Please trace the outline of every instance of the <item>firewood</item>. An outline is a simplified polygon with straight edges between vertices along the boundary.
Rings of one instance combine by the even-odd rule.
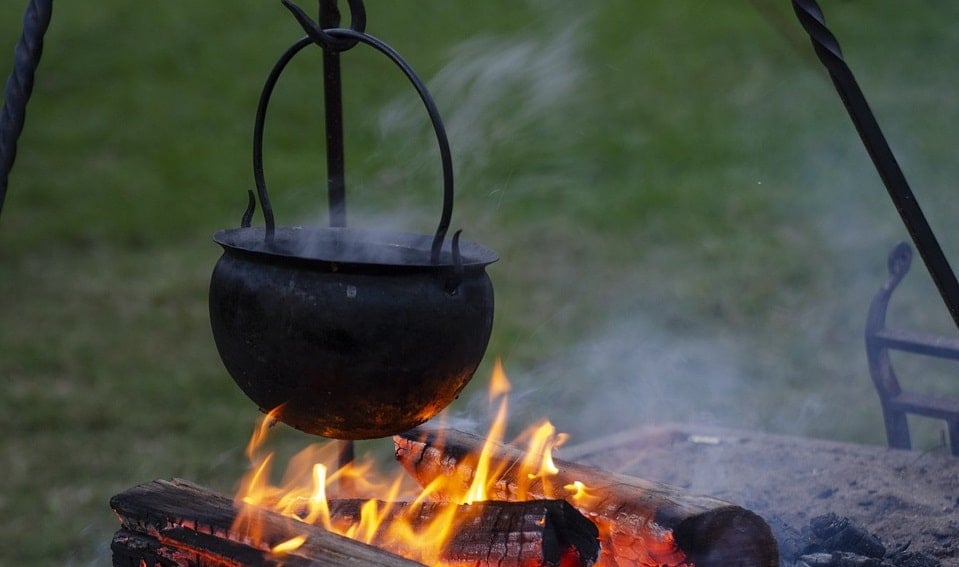
[[[157,537],[121,529],[116,532],[111,545],[114,567],[172,566],[183,567],[236,567],[240,565],[253,565],[267,567],[306,567],[315,565],[314,561],[295,555],[275,556],[251,546],[182,528],[170,528]]]
[[[113,540],[114,565],[141,565],[141,558],[148,564],[187,566],[283,565],[290,566],[323,564],[333,566],[380,565],[390,567],[413,567],[421,564],[308,524],[262,509],[254,509],[258,520],[262,526],[262,535],[255,542],[231,529],[238,512],[232,499],[184,481],[175,480],[159,480],[132,488],[113,497],[110,502],[122,525]],[[269,552],[273,547],[297,536],[304,536],[306,541],[295,551],[280,555]]]
[[[391,524],[401,517],[415,527],[424,525],[439,515],[453,517],[452,537],[440,553],[440,558],[446,565],[491,566],[501,567],[594,565],[599,553],[598,531],[595,525],[564,500],[535,500],[520,502],[488,501],[466,505],[432,502],[418,504],[377,502],[379,510],[385,510],[382,527],[371,543],[379,547],[398,553],[403,553],[396,544],[381,536],[387,532]],[[344,530],[359,522],[362,500],[334,500],[328,502],[332,525]]]
[[[757,515],[745,509],[717,499],[689,494],[678,488],[642,479],[617,474],[586,466],[554,459],[559,474],[542,479],[516,478],[526,454],[520,448],[500,444],[494,451],[491,470],[505,471],[498,476],[490,499],[517,500],[521,491],[531,498],[564,498],[599,525],[602,536],[602,564],[621,565],[774,567],[778,566],[778,549],[768,524]],[[471,482],[478,456],[485,442],[483,438],[453,430],[417,429],[394,437],[396,457],[416,480],[424,485],[443,475],[450,479],[445,497],[454,501],[461,497]],[[576,481],[584,483],[591,497],[573,500],[565,487]]]
[[[122,526],[113,539],[114,565],[156,564],[186,566],[282,565],[292,567],[303,565],[348,565],[369,564],[406,567],[421,564],[398,557],[404,550],[381,535],[402,515],[410,518],[414,526],[422,525],[453,507],[454,534],[440,556],[447,565],[517,567],[531,565],[554,566],[591,565],[596,561],[599,550],[597,527],[564,500],[544,500],[524,502],[485,502],[461,506],[432,502],[414,505],[406,503],[377,503],[380,510],[389,510],[370,546],[260,508],[254,509],[263,531],[257,542],[244,541],[244,535],[232,531],[237,509],[231,499],[181,480],[158,480],[126,491],[111,498],[111,506],[119,517]],[[344,499],[329,501],[330,519],[336,527],[345,529],[359,522],[362,500]],[[307,538],[295,551],[277,556],[268,551],[275,545],[300,535]]]

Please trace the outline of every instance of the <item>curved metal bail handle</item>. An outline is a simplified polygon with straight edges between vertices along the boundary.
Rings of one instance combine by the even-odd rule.
[[[352,29],[337,28],[323,30],[300,9],[288,0],[282,0],[295,16],[310,38],[316,42],[322,38],[321,34],[341,40],[349,40],[366,44],[389,58],[404,74],[416,90],[427,111],[434,130],[439,148],[442,164],[444,193],[442,214],[431,245],[431,263],[438,264],[442,245],[449,228],[453,204],[453,170],[451,154],[447,134],[437,107],[425,84],[406,61],[390,46],[378,39],[363,32]]]
[[[293,57],[305,47],[313,44],[313,40],[308,37],[304,37],[287,49],[276,63],[268,76],[261,93],[257,108],[254,127],[253,146],[253,170],[255,184],[265,223],[265,239],[267,243],[273,243],[275,232],[275,219],[266,186],[263,162],[263,136],[267,109],[272,93],[281,74]],[[252,198],[240,226],[248,226],[253,210]]]
[[[793,7],[798,19],[810,37],[817,56],[827,70],[879,174],[955,323],[959,327],[959,283],[902,172],[863,94],[843,57],[837,40],[826,26],[822,11],[814,0],[793,0]]]

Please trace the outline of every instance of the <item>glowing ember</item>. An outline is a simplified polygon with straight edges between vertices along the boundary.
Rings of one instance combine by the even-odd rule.
[[[441,558],[444,548],[463,520],[453,505],[439,508],[438,512],[425,519],[419,514],[420,504],[431,501],[451,501],[457,504],[468,504],[494,499],[505,490],[511,491],[511,500],[527,500],[531,483],[545,487],[543,480],[559,472],[552,460],[552,450],[566,440],[566,435],[557,433],[552,424],[544,422],[529,429],[513,444],[526,442],[527,454],[517,478],[526,480],[508,488],[495,484],[504,471],[491,469],[491,457],[494,445],[502,443],[507,423],[508,393],[512,388],[498,360],[490,381],[490,404],[498,406],[472,479],[442,477],[422,489],[400,469],[390,482],[375,471],[372,457],[338,468],[339,447],[337,442],[309,445],[292,458],[279,486],[271,483],[273,454],[264,450],[270,427],[276,422],[272,412],[264,417],[255,430],[246,450],[252,467],[243,479],[235,499],[240,510],[232,529],[237,537],[262,546],[262,533],[256,510],[265,508],[430,565],[446,565]],[[339,498],[360,498],[366,500],[360,508],[359,518],[352,521],[336,521],[330,516],[329,495]],[[564,487],[561,494],[546,494],[548,498],[570,498],[571,502],[590,497],[587,488],[578,481]],[[304,543],[303,538],[294,538],[271,548],[274,554],[291,553]]]

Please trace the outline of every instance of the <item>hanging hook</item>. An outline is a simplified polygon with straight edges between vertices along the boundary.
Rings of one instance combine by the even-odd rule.
[[[323,30],[321,26],[311,19],[304,10],[289,0],[281,0],[282,4],[292,13],[312,41],[327,51],[339,52],[348,50],[355,46],[358,41],[351,38],[335,37]],[[366,19],[365,7],[362,0],[348,0],[351,16],[350,29],[358,33],[365,33]]]

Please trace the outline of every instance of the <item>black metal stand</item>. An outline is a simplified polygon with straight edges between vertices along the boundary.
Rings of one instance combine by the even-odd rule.
[[[955,323],[959,327],[959,282],[956,277],[904,176],[852,72],[844,60],[837,40],[825,25],[825,20],[820,7],[814,0],[793,0],[793,7],[797,17],[811,39],[815,52],[828,72],[887,190]]]
[[[872,299],[865,326],[865,342],[871,378],[879,396],[883,413],[888,445],[893,448],[910,449],[911,445],[907,414],[943,420],[947,426],[950,450],[953,455],[959,456],[959,398],[933,395],[902,387],[893,366],[891,351],[900,351],[928,357],[959,360],[959,338],[889,328],[886,324],[886,313],[891,296],[909,270],[912,254],[910,247],[902,241],[890,252],[888,259],[889,277]]]
[[[327,185],[329,205],[329,223],[331,227],[346,227],[345,191],[345,160],[342,112],[342,88],[339,51],[324,48],[323,55],[325,116],[327,159]],[[319,22],[323,29],[337,28],[340,24],[340,15],[336,0],[320,0]]]

